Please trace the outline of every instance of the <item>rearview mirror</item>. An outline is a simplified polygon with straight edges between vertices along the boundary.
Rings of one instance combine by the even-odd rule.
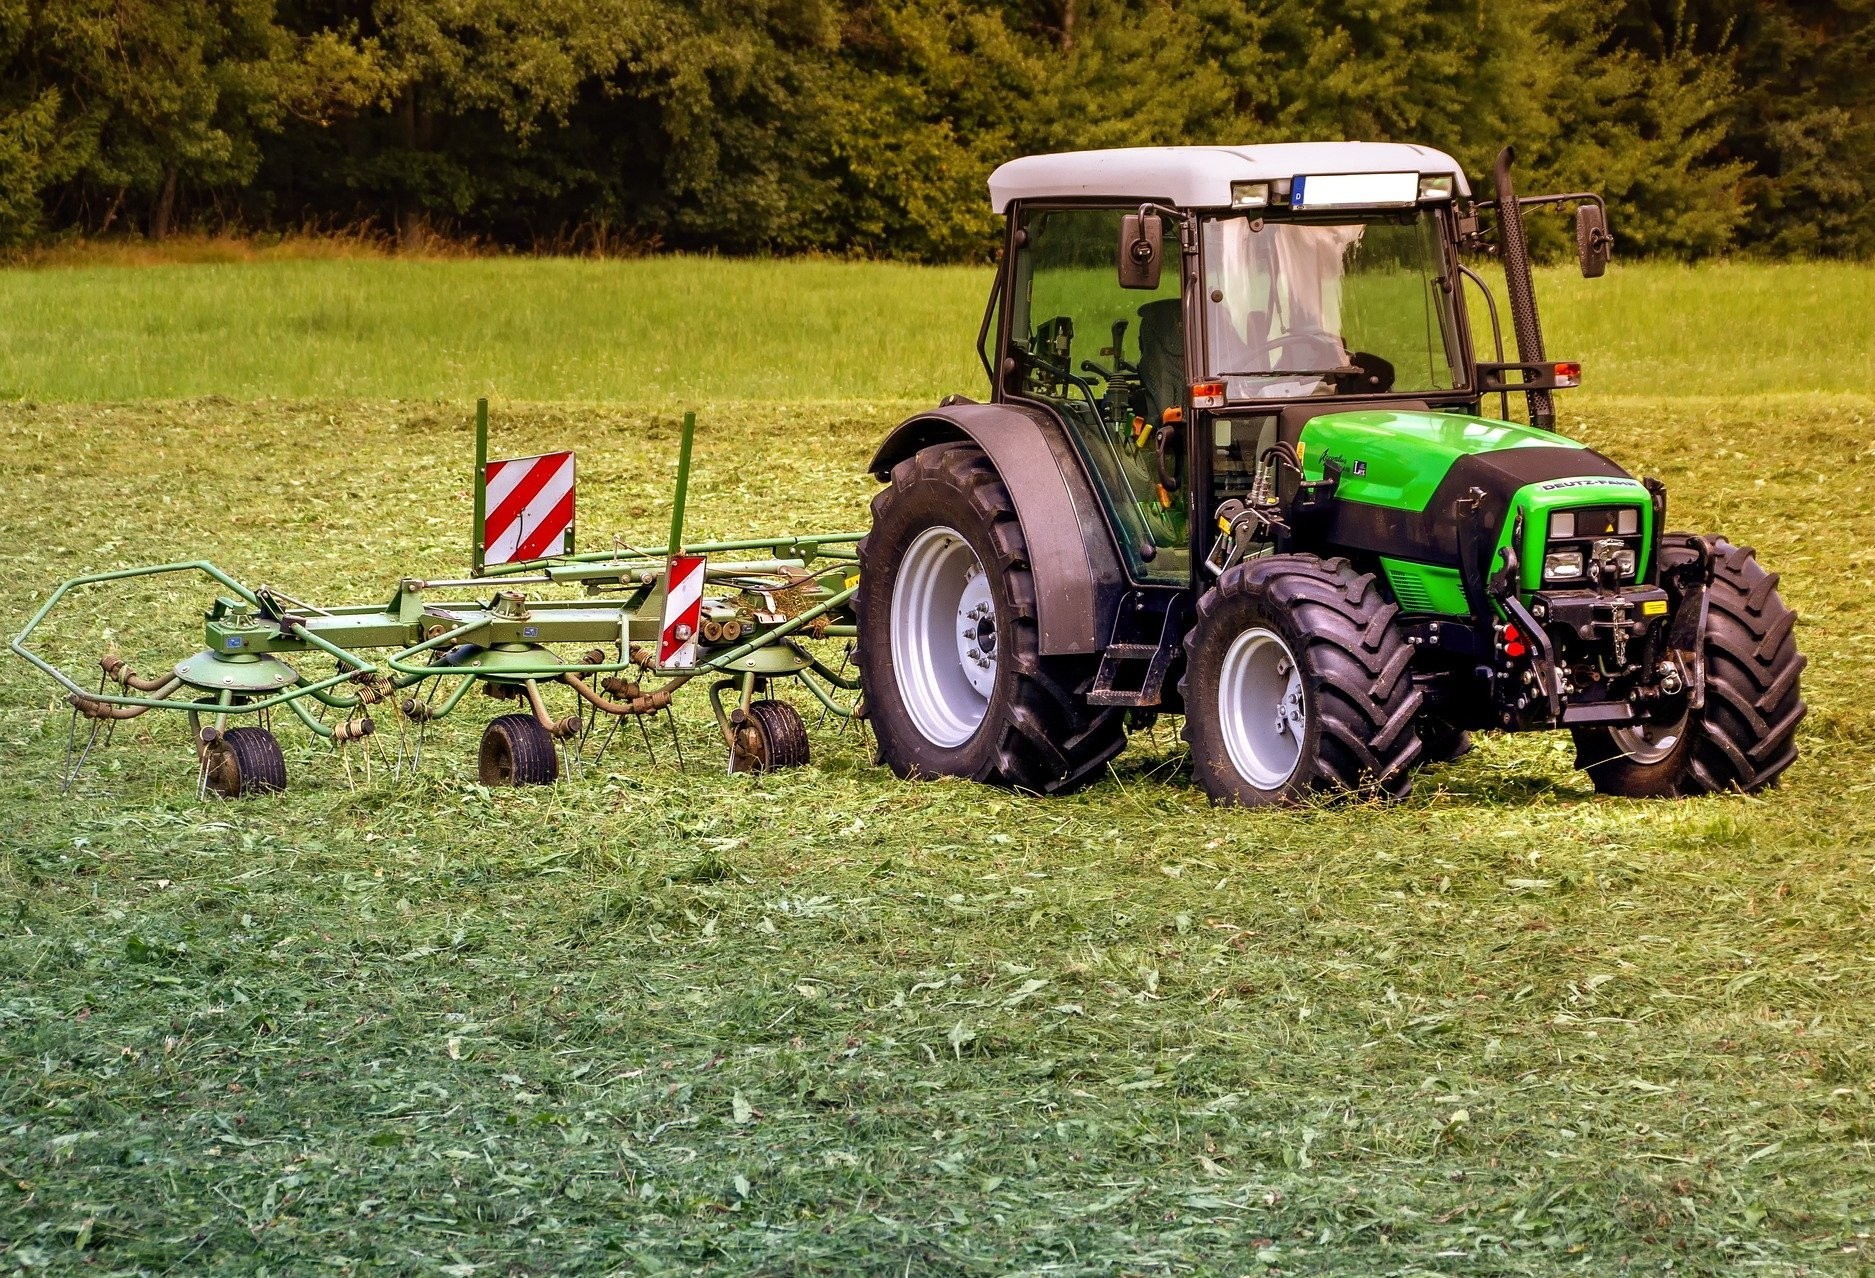
[[[1575,238],[1581,272],[1585,278],[1598,278],[1604,274],[1612,252],[1612,238],[1607,231],[1604,211],[1599,204],[1585,203],[1578,206],[1575,213]]]
[[[1163,231],[1162,219],[1157,215],[1127,214],[1121,220],[1117,263],[1118,283],[1124,289],[1155,290],[1159,287],[1162,267],[1161,250]]]

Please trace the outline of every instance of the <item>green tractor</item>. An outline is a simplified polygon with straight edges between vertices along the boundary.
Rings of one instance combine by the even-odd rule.
[[[1162,712],[1182,714],[1196,780],[1215,801],[1251,805],[1296,801],[1317,792],[1403,796],[1418,767],[1462,755],[1474,730],[1568,730],[1597,790],[1634,797],[1760,790],[1792,764],[1803,705],[1793,614],[1751,552],[1717,536],[1668,531],[1666,491],[1554,430],[1553,392],[1579,383],[1580,366],[1545,356],[1522,218],[1531,205],[1570,205],[1583,274],[1601,275],[1613,245],[1597,195],[1515,196],[1508,149],[1497,159],[1494,198],[1477,201],[1452,157],[1417,145],[1331,144],[1149,148],[1026,157],[1001,166],[989,182],[1007,241],[977,342],[991,390],[987,403],[955,397],[898,425],[870,464],[880,482],[856,597],[862,681],[882,760],[904,777],[961,776],[1045,793],[1096,777],[1136,726]],[[1464,258],[1487,250],[1500,255],[1518,359],[1507,360],[1496,300]],[[1484,300],[1490,359],[1481,356],[1467,291]],[[1511,395],[1527,400],[1526,421],[1511,420]]]

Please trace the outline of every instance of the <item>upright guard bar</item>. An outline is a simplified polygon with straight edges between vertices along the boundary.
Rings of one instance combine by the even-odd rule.
[[[683,423],[670,537],[668,544],[670,554],[680,554],[683,548],[682,534],[695,424],[695,415],[693,411],[685,414]]]
[[[476,416],[474,470],[472,480],[473,506],[472,545],[472,576],[483,576],[485,548],[488,424],[488,400],[483,397],[477,399]]]

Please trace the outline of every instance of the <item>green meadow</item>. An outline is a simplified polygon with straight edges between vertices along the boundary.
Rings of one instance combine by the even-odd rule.
[[[476,710],[429,734],[422,771],[399,773],[388,719],[368,759],[287,735],[288,793],[239,803],[198,803],[185,726],[149,716],[127,724],[62,795],[67,709],[21,662],[0,662],[0,1263],[4,1274],[949,1274],[1850,1274],[1875,1272],[1875,715],[1862,687],[1875,619],[1875,275],[1868,266],[1620,266],[1601,282],[1543,276],[1550,350],[1585,361],[1588,388],[1559,402],[1567,429],[1670,488],[1673,522],[1755,545],[1800,613],[1809,709],[1798,765],[1769,793],[1650,804],[1595,797],[1560,737],[1484,737],[1468,758],[1426,771],[1402,804],[1216,812],[1190,787],[1174,720],[1141,734],[1095,786],[1060,800],[890,778],[854,731],[814,730],[811,767],[766,777],[726,776],[701,700],[679,701],[682,746],[621,734],[602,761],[552,789],[493,793],[475,784]],[[655,536],[664,525],[680,412],[701,413],[690,526],[700,534],[864,526],[869,448],[900,415],[980,379],[973,351],[985,270],[659,258],[633,262],[341,260],[0,272],[0,628],[11,633],[64,576],[194,556],[316,602],[374,601],[400,577],[462,571],[472,398],[493,396],[497,452],[580,449],[582,539]],[[198,646],[202,583],[166,581],[74,609],[48,641],[75,668],[109,649],[151,669]]]

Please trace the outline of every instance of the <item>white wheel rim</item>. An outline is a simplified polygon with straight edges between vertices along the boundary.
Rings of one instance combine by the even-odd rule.
[[[974,735],[986,716],[997,673],[997,620],[988,577],[971,546],[953,529],[937,525],[924,531],[914,540],[901,561],[891,600],[891,643],[894,672],[904,706],[918,731],[931,743],[948,749],[961,745]]]
[[[1223,657],[1217,692],[1220,727],[1228,757],[1240,777],[1261,790],[1277,790],[1292,778],[1300,761],[1307,720],[1307,703],[1295,658],[1281,637],[1267,628],[1255,627],[1237,635]]]
[[[1611,739],[1623,755],[1638,764],[1649,765],[1658,763],[1668,757],[1679,743],[1685,722],[1684,715],[1680,720],[1667,724],[1645,724],[1610,729]]]

